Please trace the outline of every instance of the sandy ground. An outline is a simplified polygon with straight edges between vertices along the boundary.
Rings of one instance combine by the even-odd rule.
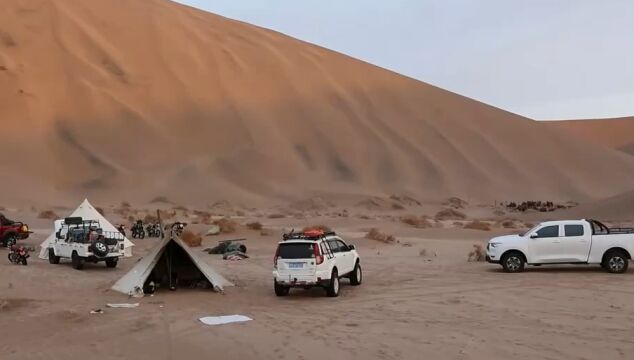
[[[153,239],[136,240],[135,257],[124,261],[114,271],[102,265],[88,265],[84,271],[74,271],[68,263],[54,266],[34,257],[28,267],[11,265],[6,261],[0,261],[0,327],[3,331],[0,352],[3,360],[26,359],[77,359],[91,356],[97,359],[207,359],[211,358],[232,359],[490,359],[494,358],[535,359],[630,359],[634,344],[629,332],[634,316],[633,292],[634,274],[610,275],[596,267],[551,267],[531,268],[523,274],[505,274],[499,266],[465,261],[474,243],[483,244],[492,236],[514,230],[415,229],[399,223],[373,220],[316,218],[305,220],[285,219],[263,220],[268,228],[279,229],[283,226],[300,228],[306,224],[326,222],[357,247],[362,256],[364,283],[359,287],[344,285],[340,298],[326,298],[322,289],[294,290],[288,298],[277,298],[273,293],[271,276],[272,258],[279,234],[263,237],[257,232],[244,229],[236,234],[205,239],[201,249],[223,238],[247,237],[251,259],[235,262],[224,261],[217,255],[204,256],[218,271],[236,284],[223,294],[197,290],[166,291],[137,301],[108,289],[157,241]],[[252,322],[214,327],[203,326],[197,319],[203,316],[241,314],[254,318]],[[385,244],[362,238],[365,230],[374,225],[397,236],[399,243]],[[106,302],[141,302],[136,309],[107,309]],[[25,244],[38,245],[48,231],[43,227]],[[105,314],[90,315],[90,309],[104,308]]]

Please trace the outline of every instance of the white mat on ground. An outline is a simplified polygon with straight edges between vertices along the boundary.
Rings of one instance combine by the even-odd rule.
[[[251,321],[252,319],[246,316],[242,315],[228,315],[224,316],[215,316],[203,317],[199,320],[206,325],[222,325],[224,324],[235,323]]]

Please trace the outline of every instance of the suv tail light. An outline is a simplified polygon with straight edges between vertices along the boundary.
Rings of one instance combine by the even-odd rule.
[[[315,257],[315,261],[316,265],[319,265],[323,263],[324,259],[324,258],[321,253],[319,244],[318,243],[314,243],[316,244],[313,244],[314,253]]]
[[[279,246],[278,244],[278,248],[277,246],[276,252],[274,256],[274,266],[277,266],[277,262],[279,255],[280,251]]]

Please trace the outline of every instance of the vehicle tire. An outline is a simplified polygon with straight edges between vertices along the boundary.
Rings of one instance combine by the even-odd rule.
[[[60,257],[55,255],[54,249],[50,248],[49,247],[48,254],[48,259],[50,264],[59,264],[60,260]]]
[[[356,286],[361,285],[362,281],[362,270],[360,266],[360,264],[357,260],[357,262],[354,269],[350,275],[350,281],[351,285]]]
[[[145,237],[145,231],[141,231],[140,235],[140,239],[144,239]]]
[[[8,259],[11,263],[16,264],[18,263],[17,254],[13,253],[9,253],[8,255]]]
[[[21,265],[27,266],[28,262],[27,264],[27,259],[25,258],[23,258],[21,262],[23,264]]]
[[[112,258],[107,258],[105,262],[108,269],[109,268],[114,268],[117,266],[118,262],[118,258],[114,257],[110,257]]]
[[[290,287],[281,285],[277,283],[278,282],[274,280],[274,288],[276,296],[281,297],[286,296],[288,295],[290,291]]]
[[[621,274],[626,272],[628,268],[629,262],[628,256],[624,251],[618,250],[612,250],[604,255],[603,265],[606,270],[611,273],[616,273]]]
[[[17,236],[14,234],[9,234],[4,237],[3,245],[8,248],[9,248],[17,243]]]
[[[78,252],[73,252],[71,256],[72,266],[73,268],[77,270],[81,270],[83,269],[85,260],[76,253]]]
[[[516,251],[512,251],[504,254],[501,260],[501,264],[506,272],[510,273],[514,273],[523,272],[525,267],[525,262],[524,258],[522,254]]]
[[[102,240],[96,240],[90,247],[90,249],[96,256],[101,257],[105,257],[107,256],[109,252],[107,244]]]
[[[337,297],[339,296],[340,286],[340,280],[339,278],[337,269],[333,269],[331,276],[330,282],[327,288],[326,287],[327,296],[330,297]]]

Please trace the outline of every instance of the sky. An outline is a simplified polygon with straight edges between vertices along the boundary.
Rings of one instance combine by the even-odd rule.
[[[222,0],[178,0],[183,3],[225,16],[279,31],[288,35],[329,48],[440,87],[531,118],[541,120],[616,117],[634,115],[634,1],[626,0]]]

